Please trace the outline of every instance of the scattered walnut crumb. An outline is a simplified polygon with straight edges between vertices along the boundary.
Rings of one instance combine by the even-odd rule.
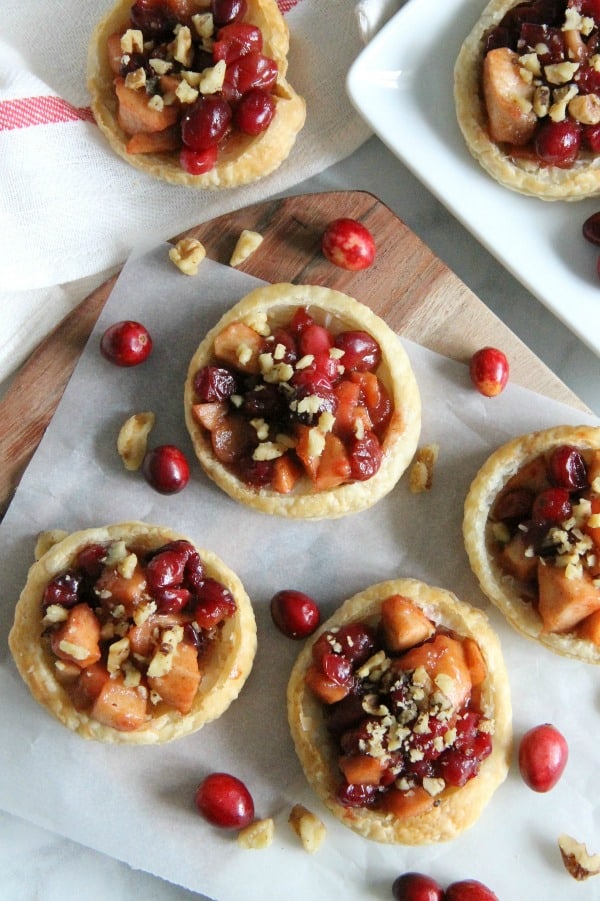
[[[300,839],[303,847],[308,853],[315,853],[321,846],[325,838],[326,832],[326,828],[322,821],[312,812],[300,804],[296,804],[291,810],[288,821],[294,831]]]
[[[239,831],[237,838],[238,845],[243,848],[248,849],[261,850],[270,846],[274,836],[274,823],[271,818],[257,819]]]
[[[133,415],[124,422],[119,432],[117,440],[117,449],[126,469],[130,471],[137,471],[142,464],[146,452],[148,436],[155,423],[155,414],[151,412],[141,412]]]
[[[263,237],[260,233],[253,231],[244,229],[242,230],[230,259],[230,266],[237,267],[249,257],[259,246],[263,242]]]
[[[583,881],[592,876],[600,874],[600,854],[590,855],[585,845],[566,834],[561,834],[558,839],[558,844],[565,868],[573,878],[579,881]]]
[[[419,493],[431,489],[433,481],[433,470],[438,457],[439,449],[439,444],[429,444],[418,449],[415,455],[409,474],[409,486],[412,493]]]
[[[196,239],[190,238],[182,238],[169,251],[169,257],[181,272],[186,275],[196,275],[200,264],[206,255],[206,251],[202,243]]]
[[[45,553],[52,547],[67,536],[68,532],[64,530],[55,529],[43,531],[38,535],[34,551],[35,560],[39,560],[41,556]]]

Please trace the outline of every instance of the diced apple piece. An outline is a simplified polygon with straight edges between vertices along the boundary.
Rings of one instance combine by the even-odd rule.
[[[273,471],[272,486],[275,491],[282,494],[286,494],[293,490],[296,483],[303,473],[299,465],[287,453],[274,460]]]
[[[54,654],[62,660],[75,664],[83,669],[95,663],[100,659],[101,653],[99,644],[101,628],[98,620],[92,609],[85,602],[72,607],[69,611],[67,619],[53,634],[51,640],[51,646]]]
[[[578,623],[575,630],[578,637],[590,641],[600,647],[600,610],[597,610]]]
[[[341,756],[338,760],[338,764],[347,782],[351,784],[372,785],[379,785],[382,774],[385,768],[383,761],[367,754],[357,753]]]
[[[149,616],[146,620],[138,625],[131,626],[127,634],[129,640],[130,654],[143,658],[148,658],[152,656],[155,650],[158,633],[158,629],[154,616]]]
[[[134,688],[126,687],[121,677],[107,679],[103,686],[91,709],[91,717],[102,724],[123,732],[135,731],[145,723],[147,703],[145,698]]]
[[[552,564],[545,564],[540,562],[538,566],[538,610],[543,623],[543,633],[568,632],[589,615],[600,609],[600,589],[595,586],[590,576],[584,571],[581,577],[567,578],[565,569]]]
[[[131,616],[136,608],[146,598],[146,579],[143,569],[138,563],[130,576],[126,577],[116,569],[105,569],[95,585],[101,597],[109,607],[113,608],[119,605],[123,605],[126,616]]]
[[[123,78],[119,77],[113,81],[118,102],[118,111],[117,118],[119,126],[129,135],[133,135],[139,132],[150,133],[159,132],[176,124],[179,116],[179,110],[175,105],[169,106],[165,105],[161,110],[148,106],[149,96],[143,88],[138,90],[127,87]]]
[[[462,640],[462,644],[465,661],[468,668],[473,687],[480,685],[485,679],[487,675],[487,666],[480,648],[474,639],[468,637]]]
[[[181,146],[180,129],[175,125],[162,130],[150,133],[142,132],[138,132],[131,136],[126,145],[127,152],[131,154],[143,154],[168,152],[178,150]]]
[[[318,464],[315,480],[315,488],[320,491],[334,488],[350,480],[351,476],[351,465],[343,443],[334,433],[326,433],[325,438],[325,445]]]
[[[518,488],[525,488],[529,490],[534,494],[538,494],[550,485],[546,460],[543,456],[538,456],[523,465],[508,481],[505,486],[504,490],[510,490]]]
[[[532,107],[534,85],[522,78],[520,73],[521,67],[518,54],[506,47],[502,47],[489,51],[484,58],[483,71],[483,91],[488,115],[490,136],[493,141],[521,145],[528,143],[532,138],[537,122],[537,117]]]
[[[525,533],[517,532],[509,542],[503,546],[499,554],[499,562],[503,569],[519,581],[525,583],[534,581],[537,574],[537,566],[538,558],[532,553],[527,553],[531,543]]]
[[[311,428],[301,424],[297,424],[295,428],[296,440],[296,444],[295,451],[310,478],[315,481],[320,458],[320,454],[314,453],[313,446],[311,439]]]
[[[91,665],[85,669],[81,670],[76,683],[70,687],[69,694],[77,710],[85,710],[89,709],[99,695],[105,684],[110,678],[108,671],[104,665],[98,662]]]
[[[219,425],[226,414],[228,410],[228,405],[223,401],[215,401],[196,404],[192,405],[192,416],[197,423],[209,431],[211,431]]]
[[[256,441],[256,433],[247,420],[239,415],[226,414],[210,433],[213,451],[218,460],[223,463],[232,463],[244,456]]]
[[[349,687],[334,682],[328,678],[315,666],[311,665],[307,670],[305,677],[305,682],[307,686],[319,700],[326,704],[332,704],[341,700],[349,694]]]
[[[455,709],[459,709],[468,698],[472,687],[471,679],[461,642],[440,632],[433,640],[413,648],[398,658],[397,663],[403,670],[412,670],[423,667],[435,685],[449,700]]]
[[[383,793],[380,800],[377,805],[377,809],[386,813],[390,813],[399,818],[405,818],[413,816],[417,816],[426,812],[433,807],[435,798],[430,795],[419,785],[408,791],[402,791],[393,787]]]
[[[432,622],[413,601],[400,595],[392,595],[384,600],[381,607],[381,623],[385,644],[390,651],[395,652],[406,650],[430,638],[435,633],[435,626]]]
[[[251,374],[258,374],[260,370],[259,355],[265,351],[265,339],[254,329],[241,322],[233,322],[221,330],[215,339],[214,346],[215,357],[240,371]]]
[[[186,642],[180,642],[175,650],[170,670],[166,674],[147,678],[150,689],[156,691],[164,701],[184,715],[191,710],[200,682],[200,673],[196,649]]]

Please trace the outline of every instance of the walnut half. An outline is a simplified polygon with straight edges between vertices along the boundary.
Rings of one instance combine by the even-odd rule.
[[[558,839],[558,844],[565,868],[573,878],[579,881],[583,881],[592,876],[600,874],[600,854],[590,855],[585,845],[567,834],[561,834]]]

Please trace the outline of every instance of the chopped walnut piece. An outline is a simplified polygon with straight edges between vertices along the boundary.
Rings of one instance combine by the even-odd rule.
[[[326,828],[322,821],[312,812],[300,804],[296,804],[291,810],[288,821],[294,831],[299,837],[303,847],[308,853],[315,853],[321,846],[325,838],[326,832]]]
[[[564,865],[571,876],[578,881],[582,881],[592,876],[600,874],[600,854],[589,855],[585,845],[566,834],[561,834],[558,839],[558,843]]]
[[[263,237],[260,233],[245,229],[242,230],[230,259],[230,266],[237,267],[249,257],[259,246],[263,242]]]
[[[121,427],[117,440],[117,449],[126,469],[130,471],[137,471],[142,464],[146,452],[148,436],[155,423],[155,414],[151,412],[142,412],[133,415],[126,420]]]
[[[196,239],[190,238],[183,238],[178,241],[174,247],[169,250],[169,257],[174,264],[179,268],[181,272],[187,275],[196,275],[200,264],[206,255],[206,251],[201,242]]]
[[[266,818],[256,820],[240,830],[237,837],[238,845],[245,849],[261,850],[270,846],[274,836],[274,821],[270,818]]]
[[[409,487],[412,493],[419,493],[431,489],[433,481],[433,471],[439,452],[439,445],[435,444],[430,444],[419,448],[416,453],[409,474]]]

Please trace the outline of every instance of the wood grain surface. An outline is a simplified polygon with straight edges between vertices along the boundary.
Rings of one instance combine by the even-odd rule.
[[[265,236],[258,250],[238,268],[269,282],[283,281],[325,285],[349,293],[378,313],[397,333],[439,353],[466,363],[474,351],[487,343],[502,348],[509,358],[512,380],[545,395],[584,410],[585,406],[458,278],[388,207],[366,191],[303,195],[263,202],[201,224],[173,238],[173,242],[184,236],[196,237],[205,245],[208,257],[226,265],[242,228],[258,231]],[[40,345],[14,379],[0,403],[0,461],[0,516],[4,513],[24,471],[54,413],[78,359],[116,281],[116,275],[83,300]],[[329,222],[344,215],[361,220],[373,233],[377,246],[376,263],[366,271],[355,273],[335,267],[326,261],[320,251],[321,234]]]

